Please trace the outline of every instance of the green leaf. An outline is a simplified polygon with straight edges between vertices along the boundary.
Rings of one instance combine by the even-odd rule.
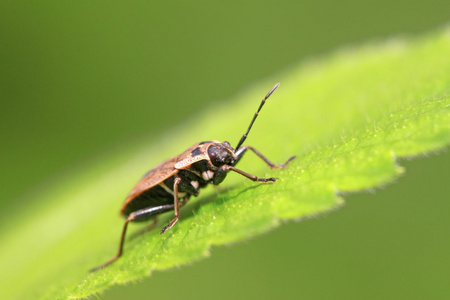
[[[397,39],[344,50],[319,60],[303,63],[254,86],[236,96],[233,100],[216,103],[167,134],[161,141],[140,141],[127,144],[119,155],[105,155],[49,184],[47,188],[24,196],[36,198],[30,206],[20,207],[20,214],[2,215],[0,269],[9,271],[1,273],[1,299],[46,299],[86,297],[114,285],[139,279],[149,275],[152,270],[161,270],[193,262],[207,256],[211,246],[235,242],[267,231],[290,219],[301,219],[338,208],[343,202],[341,193],[372,188],[390,182],[403,171],[396,161],[396,157],[408,157],[441,149],[450,143],[450,30],[445,30],[417,39]],[[238,167],[255,175],[280,178],[275,184],[256,184],[236,174],[229,174],[227,180],[217,188],[209,187],[183,207],[181,220],[163,236],[156,230],[137,234],[144,226],[131,224],[123,257],[110,266],[93,274],[86,273],[90,268],[100,264],[116,253],[123,220],[117,215],[123,198],[140,176],[152,166],[201,140],[228,139],[234,146],[246,128],[261,98],[279,80],[282,85],[267,102],[246,142],[279,164],[292,155],[298,156],[285,170],[270,170],[256,157],[249,152]],[[174,214],[166,213],[159,218],[158,229],[164,226]],[[23,198],[14,200],[20,205]]]

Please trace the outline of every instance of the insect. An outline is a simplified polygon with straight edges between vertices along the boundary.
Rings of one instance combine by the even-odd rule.
[[[277,178],[260,178],[234,167],[248,150],[252,151],[259,157],[272,169],[284,168],[295,156],[290,157],[284,164],[276,165],[254,148],[250,146],[242,146],[248,135],[259,113],[266,101],[279,86],[278,82],[263,99],[246,132],[241,138],[234,150],[228,142],[208,141],[195,144],[184,152],[161,163],[148,172],[144,176],[131,191],[127,197],[121,209],[121,214],[126,218],[123,228],[117,254],[100,266],[93,268],[91,272],[101,269],[115,261],[122,255],[124,242],[128,223],[145,221],[153,218],[156,219],[156,215],[173,210],[175,215],[173,219],[162,229],[161,235],[169,229],[180,219],[180,207],[186,204],[191,196],[198,196],[200,190],[209,184],[218,185],[223,181],[229,171],[235,172],[253,181],[264,183],[275,182]]]

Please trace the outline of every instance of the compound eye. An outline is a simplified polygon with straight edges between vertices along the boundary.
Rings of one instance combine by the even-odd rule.
[[[230,159],[232,159],[230,156],[229,152],[224,149],[220,146],[211,146],[208,150],[208,154],[213,165],[220,167],[221,166],[225,164],[229,163]]]

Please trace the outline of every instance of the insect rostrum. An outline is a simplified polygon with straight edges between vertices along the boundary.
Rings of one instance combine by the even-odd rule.
[[[103,264],[92,269],[90,272],[103,268],[116,260],[122,255],[125,236],[128,223],[145,221],[156,217],[156,215],[169,211],[174,211],[175,217],[162,229],[161,235],[172,227],[180,217],[180,207],[187,203],[191,196],[198,196],[199,190],[209,184],[218,185],[223,181],[229,171],[235,172],[253,181],[262,183],[275,182],[277,178],[260,178],[234,167],[248,150],[252,151],[259,157],[271,168],[283,168],[296,156],[290,157],[285,164],[275,165],[262,154],[251,146],[242,146],[263,105],[273,92],[279,87],[279,82],[269,92],[262,101],[247,130],[233,150],[229,142],[208,141],[195,144],[184,152],[161,163],[149,171],[137,184],[128,195],[121,209],[121,214],[126,218],[121,237],[118,253]]]

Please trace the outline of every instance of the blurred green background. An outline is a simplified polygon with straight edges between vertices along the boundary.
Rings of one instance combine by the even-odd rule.
[[[40,1],[1,1],[0,6],[0,124],[1,136],[0,177],[1,181],[0,216],[4,220],[26,202],[16,203],[14,199],[46,186],[55,179],[104,156],[133,146],[133,142],[142,137],[157,139],[210,103],[230,96],[261,79],[285,69],[303,59],[320,56],[339,47],[401,35],[413,35],[431,30],[449,21],[450,1],[328,1],[322,1],[241,1],[237,2],[185,1],[156,2],[146,1]],[[107,292],[105,299],[179,297],[188,298],[246,298],[250,296],[270,299],[278,296],[317,299],[444,298],[449,296],[449,243],[446,239],[450,222],[446,218],[449,212],[447,180],[450,163],[449,153],[405,163],[409,172],[398,183],[372,195],[351,195],[345,208],[335,213],[309,221],[287,225],[272,233],[229,248],[225,247],[214,249],[212,258],[182,269],[155,274],[141,284],[115,288]]]

